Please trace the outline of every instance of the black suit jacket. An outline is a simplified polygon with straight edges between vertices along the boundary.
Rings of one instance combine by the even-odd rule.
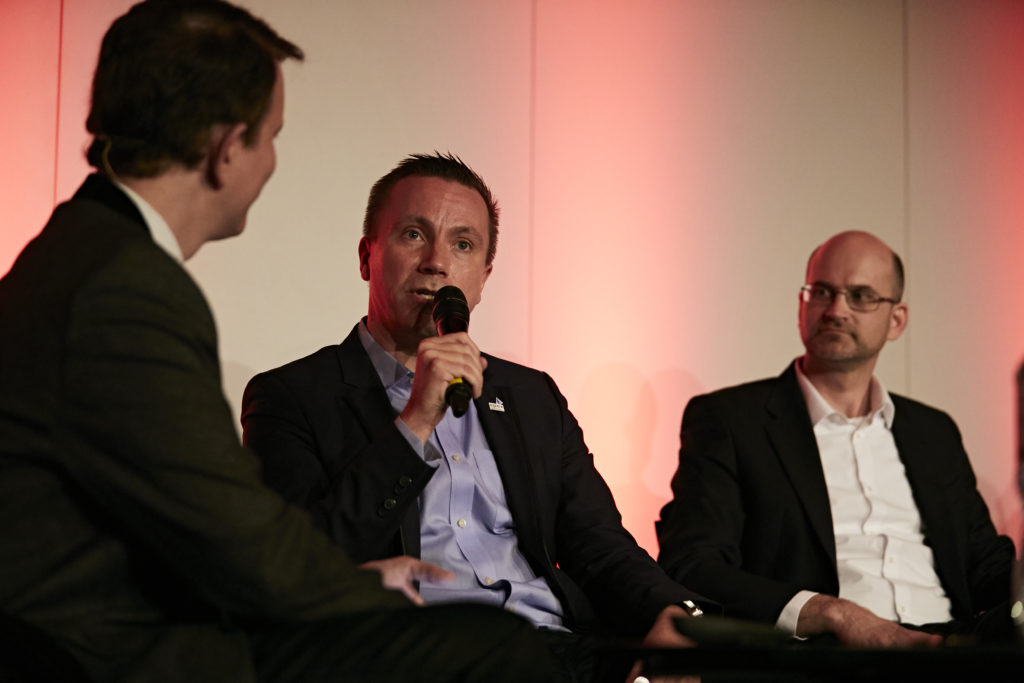
[[[774,623],[789,600],[802,589],[834,595],[839,594],[833,526],[826,484],[809,414],[792,365],[780,376],[692,398],[683,415],[680,462],[672,483],[674,498],[663,508],[658,526],[660,548],[659,561],[669,574],[720,603],[728,615]],[[922,521],[926,541],[932,549],[937,573],[952,604],[953,618],[965,619],[1008,598],[1014,545],[1007,538],[997,535],[982,500],[957,427],[947,414],[894,394],[895,414],[892,430]]]
[[[669,579],[623,527],[610,491],[596,469],[576,421],[551,378],[544,373],[488,356],[482,397],[475,404],[500,472],[522,552],[538,575],[546,577],[566,611],[568,626],[578,630],[591,629],[598,614],[607,628],[643,634],[664,606],[697,597]],[[263,461],[267,480],[287,498],[308,508],[333,538],[358,562],[404,554],[418,556],[420,531],[417,498],[434,471],[421,460],[394,425],[395,415],[382,384],[354,329],[341,345],[326,347],[307,357],[253,378],[246,389],[243,404],[243,439]],[[490,410],[488,403],[502,401],[505,412]]]
[[[382,590],[378,577],[357,571],[335,544],[313,527],[304,511],[289,505],[260,481],[258,460],[239,444],[221,388],[214,323],[203,296],[185,270],[154,243],[133,203],[104,177],[91,176],[71,201],[58,206],[44,230],[26,247],[0,285],[0,597],[0,610],[42,628],[69,651],[95,680],[246,681],[253,678],[249,639],[232,621],[301,622],[379,607],[408,605],[397,593]]]

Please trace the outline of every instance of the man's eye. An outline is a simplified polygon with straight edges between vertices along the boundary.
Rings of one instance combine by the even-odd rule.
[[[461,251],[468,251],[472,249],[472,243],[466,240],[458,240],[455,244],[457,249]]]
[[[814,298],[821,299],[831,299],[834,291],[829,287],[821,285],[817,285],[812,288],[811,293]]]
[[[878,300],[878,295],[869,289],[858,289],[850,290],[849,296],[852,302],[857,303],[873,303]]]
[[[405,230],[404,234],[406,238],[413,239],[420,239],[421,236],[418,230],[410,228]]]

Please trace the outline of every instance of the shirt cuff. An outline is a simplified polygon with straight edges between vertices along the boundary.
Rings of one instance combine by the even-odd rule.
[[[795,637],[800,613],[805,604],[813,597],[818,594],[812,591],[801,590],[785,605],[776,622],[776,628]]]
[[[435,467],[440,463],[436,462],[442,457],[440,452],[430,442],[424,443],[419,438],[404,422],[399,415],[394,421],[395,426],[406,440],[410,446],[423,461],[427,464]]]

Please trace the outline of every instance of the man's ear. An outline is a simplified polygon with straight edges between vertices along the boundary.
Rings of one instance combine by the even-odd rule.
[[[247,125],[243,123],[237,123],[232,125],[215,127],[211,136],[207,156],[207,179],[211,186],[217,190],[222,189],[239,165],[239,151],[245,144],[244,135],[247,129]]]
[[[370,277],[369,261],[370,255],[370,242],[365,236],[360,239],[358,246],[359,269],[361,277],[365,281],[369,281]]]
[[[908,322],[909,312],[906,302],[899,302],[893,306],[893,309],[890,314],[889,323],[889,328],[886,340],[893,341],[899,338],[906,328]]]

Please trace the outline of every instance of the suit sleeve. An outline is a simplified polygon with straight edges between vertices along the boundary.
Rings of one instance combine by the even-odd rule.
[[[80,289],[71,305],[62,373],[64,417],[57,435],[61,465],[84,494],[162,567],[193,585],[206,599],[228,612],[264,618],[306,620],[367,609],[408,604],[397,594],[382,589],[377,574],[362,572],[311,523],[306,513],[288,504],[260,482],[258,460],[239,444],[221,388],[214,327],[206,302],[182,269],[147,243],[122,249]]]
[[[797,584],[744,570],[743,546],[754,525],[747,517],[748,503],[733,433],[711,395],[691,399],[683,415],[678,468],[672,480],[673,500],[662,509],[658,530],[660,549],[659,562],[673,578],[719,602],[727,615],[774,624],[788,601],[802,589],[821,591],[821,587]],[[775,538],[756,539],[757,543],[773,547],[775,554],[784,554],[779,536],[787,534],[786,528],[777,528]]]
[[[556,525],[557,549],[556,562],[579,586],[595,606],[605,622],[628,633],[643,634],[649,630],[659,612],[667,606],[689,599],[707,604],[705,599],[671,580],[624,527],[610,490],[594,465],[593,458],[584,441],[582,431],[550,377],[543,375],[556,399],[561,423],[561,483]]]
[[[414,527],[418,529],[417,497],[435,470],[424,463],[395,425],[393,412],[382,389],[364,398],[381,401],[379,425],[369,434],[348,405],[335,395],[273,372],[256,375],[246,388],[243,401],[243,441],[258,455],[263,464],[265,481],[286,499],[310,511],[316,523],[358,563],[403,553],[396,542],[403,520],[415,516]]]

